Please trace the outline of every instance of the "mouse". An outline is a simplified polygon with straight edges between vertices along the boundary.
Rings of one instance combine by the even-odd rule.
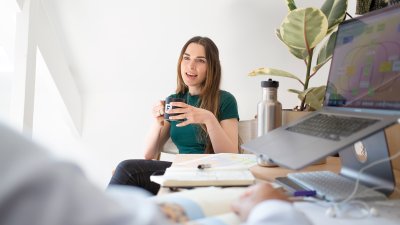
[[[257,156],[257,163],[259,166],[268,167],[274,167],[278,166],[273,162],[273,160],[268,157],[264,155],[261,154]]]

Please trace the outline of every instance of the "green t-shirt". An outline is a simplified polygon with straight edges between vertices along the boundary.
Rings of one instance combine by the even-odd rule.
[[[176,127],[177,121],[170,121],[170,135],[172,140],[175,144],[179,150],[179,154],[203,154],[205,151],[205,146],[206,142],[200,137],[201,127],[197,124],[190,124],[186,126],[182,127]],[[220,90],[220,99],[219,114],[218,121],[221,121],[227,119],[235,118],[239,119],[237,103],[235,97],[227,91]],[[186,103],[192,106],[199,107],[200,103],[198,95],[191,96],[188,92],[184,94],[173,94],[169,97],[177,97],[186,99]]]

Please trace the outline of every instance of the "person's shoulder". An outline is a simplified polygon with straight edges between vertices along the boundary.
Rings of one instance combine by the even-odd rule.
[[[167,97],[176,98],[183,98],[184,96],[184,94],[180,93],[173,93],[175,94],[171,94]]]
[[[235,118],[239,119],[238,111],[238,107],[237,102],[234,96],[230,93],[228,91],[220,90],[220,111],[219,120],[221,121],[225,119],[228,119]]]
[[[234,95],[229,92],[224,90],[220,90],[220,96],[221,100],[230,99],[234,99],[235,101],[235,99]]]
[[[187,92],[183,93],[174,93],[169,95],[168,97],[175,98],[185,98],[187,94]]]

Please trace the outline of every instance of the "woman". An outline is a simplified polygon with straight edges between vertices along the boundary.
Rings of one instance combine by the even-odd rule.
[[[167,113],[171,114],[180,113],[169,117],[170,121],[163,120],[164,102],[160,101],[153,109],[153,114],[155,121],[149,136],[145,153],[145,160],[127,160],[120,163],[110,181],[110,185],[131,185],[141,187],[155,194],[159,191],[159,185],[150,181],[150,177],[154,172],[164,171],[171,166],[171,162],[158,161],[152,160],[158,156],[161,148],[170,137],[178,148],[180,154],[223,153],[238,153],[239,146],[238,133],[238,122],[239,118],[235,97],[228,92],[220,90],[221,70],[218,48],[210,38],[197,36],[190,39],[183,47],[178,61],[177,84],[176,93],[169,97],[185,98],[186,102],[172,102],[171,105],[179,108],[170,109]]]

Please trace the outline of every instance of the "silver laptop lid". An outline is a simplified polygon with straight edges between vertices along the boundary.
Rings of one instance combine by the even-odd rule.
[[[390,110],[389,114],[400,114],[400,7],[396,6],[375,12],[350,20],[348,20],[339,25],[334,52],[332,59],[324,103],[324,107],[344,108],[349,110],[354,109],[358,111],[375,111]]]

